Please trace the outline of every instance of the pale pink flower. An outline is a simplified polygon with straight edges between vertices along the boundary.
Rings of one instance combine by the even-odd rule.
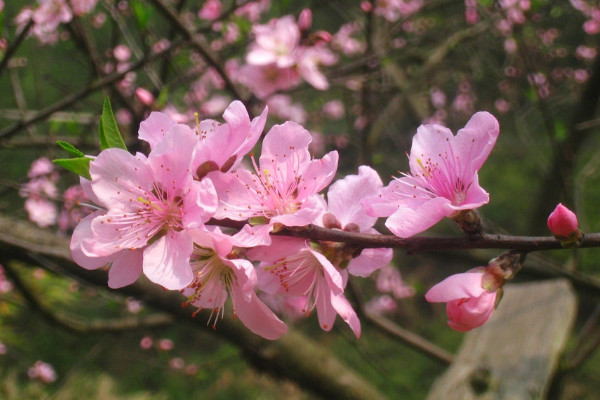
[[[27,175],[30,178],[35,178],[44,175],[48,175],[55,171],[54,165],[49,159],[45,157],[40,158],[35,160],[31,165]]]
[[[355,22],[350,22],[341,26],[337,33],[333,35],[332,45],[334,49],[340,51],[346,55],[351,55],[361,53],[365,50],[365,43],[351,36],[362,32],[361,26]]]
[[[270,4],[270,0],[258,0],[252,1],[246,3],[240,7],[236,8],[235,15],[240,16],[247,18],[251,22],[257,22],[260,18],[261,14],[269,10]]]
[[[457,215],[460,211],[478,208],[489,201],[489,194],[480,187],[477,173],[487,158],[495,144],[499,131],[498,121],[488,112],[477,112],[455,137],[450,130],[440,125],[423,125],[419,127],[417,133],[414,137],[409,160],[411,174],[407,174],[401,178],[396,178],[376,196],[363,200],[363,204],[372,216],[389,216],[385,224],[396,236],[409,237],[425,230],[437,223],[443,218]]]
[[[4,2],[1,0],[0,1],[0,13],[4,8]]]
[[[393,298],[388,295],[380,295],[382,296],[377,296],[368,301],[365,305],[365,308],[368,313],[383,314],[396,310],[397,306],[396,302]]]
[[[4,269],[2,265],[0,265],[0,294],[5,293],[6,293],[12,290],[13,286],[11,282],[7,280],[6,276],[4,272]],[[2,344],[0,341],[0,345]]]
[[[195,177],[200,179],[212,171],[226,172],[237,167],[245,154],[251,150],[260,137],[266,121],[268,109],[264,109],[262,114],[251,121],[244,105],[239,101],[234,101],[228,106],[223,115],[226,122],[225,124],[209,119],[200,121],[195,132],[196,138],[195,149],[191,169]],[[166,114],[159,112],[152,112],[148,118],[140,124],[138,135],[140,139],[149,143],[152,149],[164,137],[181,132],[188,134],[193,131],[187,125],[179,124]]]
[[[185,365],[185,363],[183,359],[179,357],[172,357],[174,358],[169,359],[169,366],[174,370],[182,370]]]
[[[380,269],[376,279],[376,288],[383,293],[391,293],[395,299],[399,299],[413,296],[415,292],[414,289],[405,283],[398,269],[390,265],[386,265]]]
[[[257,296],[254,290],[257,281],[256,272],[253,265],[247,260],[239,258],[233,246],[233,239],[216,228],[212,231],[200,230],[195,230],[191,232],[195,242],[194,251],[190,261],[194,276],[192,283],[181,292],[188,297],[188,302],[199,309],[211,309],[209,320],[213,319],[213,328],[216,328],[217,320],[224,312],[225,302],[229,294],[233,302],[234,316],[238,317],[246,327],[256,334],[270,340],[277,339],[287,332],[287,327]]]
[[[99,0],[70,0],[70,4],[73,11],[76,15],[81,16],[91,12],[95,7],[98,1]]]
[[[322,44],[318,44],[310,47],[302,47],[297,50],[296,62],[298,72],[303,79],[317,89],[322,90],[326,90],[329,86],[326,76],[318,69],[322,65],[332,65],[336,63],[338,58],[329,48]]]
[[[211,21],[217,19],[221,13],[222,5],[220,0],[207,0],[203,5],[203,6],[198,13],[198,18],[205,19]]]
[[[29,197],[25,202],[25,210],[27,211],[29,219],[41,227],[48,227],[53,225],[57,222],[58,214],[58,210],[56,206],[53,202],[41,197]]]
[[[393,22],[397,21],[401,17],[406,17],[417,12],[424,4],[424,0],[376,0],[374,13],[387,19],[388,21]]]
[[[559,203],[555,209],[548,218],[547,224],[551,232],[556,236],[565,238],[569,237],[578,231],[578,223],[577,216],[571,210]]]
[[[76,229],[71,242],[71,248],[75,261],[86,268],[98,268],[100,261],[92,258],[116,257],[122,252],[134,254],[136,249],[143,251],[143,272],[152,281],[169,289],[182,289],[194,279],[188,262],[193,248],[192,240],[186,233],[186,229],[200,226],[211,217],[217,202],[217,196],[211,180],[194,181],[191,173],[197,139],[192,132],[178,131],[164,137],[155,144],[147,159],[142,153],[134,156],[123,150],[113,148],[104,150],[90,165],[92,199],[96,198],[98,204],[106,208],[106,212],[99,211],[84,219]],[[115,266],[114,261],[108,278]],[[87,261],[86,256],[93,259]]]
[[[310,28],[312,24],[312,12],[311,10],[307,8],[308,9],[303,9],[300,13],[298,17],[298,26],[301,31],[308,31]]]
[[[308,147],[311,140],[310,133],[301,126],[292,122],[287,122],[282,125],[276,125],[268,132],[263,141],[259,165],[253,160],[256,173],[243,169],[239,169],[229,174],[223,174],[213,177],[220,197],[219,207],[214,217],[218,219],[227,218],[240,221],[252,218],[263,223],[254,226],[246,225],[235,237],[244,242],[249,246],[253,246],[270,243],[269,233],[275,224],[286,226],[304,226],[313,222],[320,214],[323,207],[323,200],[317,193],[330,183],[337,169],[338,155],[335,151],[328,153],[321,159],[311,159]]]
[[[57,376],[55,371],[51,365],[42,361],[36,361],[34,365],[30,368],[29,368],[27,373],[30,379],[37,379],[45,383],[51,383],[57,380]]]
[[[322,110],[323,114],[328,118],[336,120],[343,117],[345,112],[343,103],[339,100],[331,100],[323,105]]]
[[[206,115],[216,115],[223,112],[227,108],[231,101],[229,97],[219,94],[215,94],[210,98],[202,103],[201,108],[202,113]]]
[[[3,355],[7,353],[7,349],[5,344],[1,342],[0,343],[0,355]]]
[[[314,222],[327,228],[335,228],[353,232],[370,233],[374,234],[379,233],[373,227],[378,218],[368,214],[362,206],[361,201],[379,191],[383,185],[376,171],[367,166],[360,166],[358,175],[349,175],[344,178],[333,183],[330,187],[327,194],[328,209],[321,219]],[[339,267],[345,267],[349,273],[355,276],[366,277],[378,269],[387,265],[393,257],[393,250],[389,248],[372,248],[364,249],[358,254],[350,247],[335,247],[335,257],[330,256],[330,262]],[[327,254],[327,244],[322,244],[325,254]]]
[[[448,324],[452,329],[463,332],[471,330],[484,324],[490,317],[494,311],[497,291],[489,292],[482,287],[482,279],[484,275],[485,268],[480,268],[469,272],[453,275],[447,278],[430,289],[425,296],[426,300],[430,302],[446,302],[447,306]]]
[[[251,46],[246,58],[247,63],[253,65],[263,65],[274,64],[280,68],[287,68],[293,66],[296,62],[294,52],[299,45],[301,36],[299,28],[295,21],[293,16],[289,15],[280,18],[271,20],[267,25],[257,25],[253,26],[252,31],[255,36],[255,40]]]
[[[259,288],[268,293],[304,298],[303,312],[308,313],[316,307],[320,326],[327,331],[332,329],[337,314],[349,325],[356,337],[360,337],[361,329],[359,320],[355,312],[343,293],[346,279],[338,269],[322,254],[312,249],[306,240],[288,237],[274,237],[271,246],[258,247],[248,251],[248,258],[262,261],[259,268]]]
[[[266,101],[271,114],[276,116],[283,120],[292,121],[300,124],[304,124],[307,117],[307,113],[301,103],[292,103],[292,99],[290,96],[282,94],[276,94],[269,97]]]
[[[260,98],[264,98],[278,91],[289,89],[300,84],[301,79],[296,68],[291,67],[287,68],[278,68],[275,64],[265,65],[253,65],[247,64],[240,67],[238,74],[238,78],[240,82],[252,90],[255,95]]]

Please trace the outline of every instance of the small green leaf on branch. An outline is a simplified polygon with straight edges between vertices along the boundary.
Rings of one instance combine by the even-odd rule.
[[[61,159],[57,159],[53,160],[53,163],[62,167],[68,170],[89,180],[91,180],[91,176],[89,172],[89,163],[91,160],[91,158],[85,157],[77,157],[79,158]]]
[[[111,106],[110,101],[107,97],[104,102],[103,108],[98,130],[99,130],[100,145],[102,150],[109,148],[118,148],[127,150],[121,134],[119,130]]]

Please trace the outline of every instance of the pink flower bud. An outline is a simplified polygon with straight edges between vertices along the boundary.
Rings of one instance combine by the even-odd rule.
[[[495,308],[497,292],[489,292],[482,287],[482,279],[484,276],[485,269],[479,268],[469,272],[453,275],[447,278],[433,287],[426,293],[425,297],[428,302],[447,302],[447,307],[448,325],[453,329],[458,331],[465,332],[482,325],[490,318]]]
[[[578,223],[576,215],[566,207],[559,203],[555,209],[550,215],[547,222],[549,229],[556,237],[567,238],[578,231]]]
[[[297,24],[299,29],[302,31],[306,31],[309,30],[312,24],[312,13],[310,9],[303,9],[299,15]]]
[[[371,2],[367,1],[362,1],[360,5],[362,10],[366,13],[370,13],[373,9],[373,6]]]
[[[154,96],[152,93],[147,90],[143,88],[137,88],[135,91],[135,95],[138,100],[141,103],[147,106],[150,106],[154,101]]]

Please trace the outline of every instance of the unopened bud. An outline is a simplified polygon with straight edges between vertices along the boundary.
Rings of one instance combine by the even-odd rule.
[[[154,95],[149,91],[143,88],[137,88],[135,91],[135,95],[139,102],[143,104],[144,105],[149,106],[153,104],[154,102]]]
[[[324,227],[328,229],[340,229],[342,228],[341,224],[334,214],[330,213],[325,213],[322,218],[323,224]]]
[[[458,224],[460,228],[465,234],[478,236],[481,235],[481,218],[477,210],[471,209],[473,210],[462,210],[456,215],[451,218]]]
[[[309,9],[303,9],[299,15],[298,20],[298,28],[302,31],[304,31],[309,30],[312,24],[312,11]]]
[[[371,2],[369,1],[362,1],[360,5],[361,9],[366,13],[370,13],[373,9],[373,6]]]
[[[562,245],[566,247],[575,246],[578,244],[582,236],[580,231],[578,228],[578,221],[576,215],[566,207],[559,203],[555,209],[550,215],[547,222],[549,229],[553,233],[557,240],[560,240]]]

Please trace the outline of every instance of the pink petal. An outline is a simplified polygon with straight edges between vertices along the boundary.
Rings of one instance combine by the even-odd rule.
[[[162,184],[162,189],[173,194],[181,191],[192,181],[191,167],[197,141],[196,135],[189,128],[184,130],[175,131],[161,139],[155,146],[148,157],[148,163],[152,169],[154,176],[154,181]]]
[[[269,246],[262,246],[249,249],[246,254],[249,259],[255,261],[263,261],[269,263],[273,263],[291,254],[297,253],[307,248],[307,243],[305,239],[281,236],[276,236],[272,238],[272,244]]]
[[[234,302],[234,308],[235,312],[244,325],[254,333],[263,337],[269,340],[275,340],[280,338],[283,334],[287,333],[287,326],[258,298],[254,292],[252,292],[250,301],[244,301],[241,296],[233,296]]]
[[[114,148],[103,150],[96,159],[90,162],[90,174],[92,178],[92,188],[100,203],[108,208],[121,208],[126,207],[129,202],[136,202],[140,194],[139,185],[144,190],[150,190],[154,181],[152,170],[147,166],[146,161],[142,156],[133,156],[125,150]]]
[[[71,254],[73,261],[84,268],[92,270],[105,266],[115,257],[111,256],[98,256],[91,254],[83,248],[83,242],[93,240],[93,233],[91,229],[92,220],[99,215],[103,215],[104,211],[102,210],[98,210],[82,219],[76,227],[72,235],[70,245]]]
[[[332,293],[331,299],[331,303],[333,307],[340,316],[350,327],[354,333],[357,339],[360,338],[361,332],[361,328],[360,321],[356,313],[346,298],[342,294],[334,295]]]
[[[466,301],[455,300],[447,303],[448,324],[452,329],[463,332],[471,330],[484,324],[491,316],[495,308],[496,292],[490,293],[486,292],[478,297],[470,298]]]
[[[160,285],[170,290],[179,290],[190,284],[193,279],[193,275],[190,263],[190,258],[193,248],[193,241],[183,232],[170,232],[146,248],[144,252],[143,272],[151,281]]]
[[[326,204],[322,201],[322,197],[319,195],[314,195],[306,200],[296,212],[292,214],[282,214],[271,218],[271,223],[280,223],[285,226],[291,227],[292,226],[305,226],[314,222],[326,209]]]
[[[327,186],[333,179],[337,170],[338,160],[339,156],[336,150],[327,154],[321,159],[315,159],[310,161],[310,162],[303,171],[299,171],[299,175],[301,179],[298,188],[297,198],[302,199],[319,192]]]
[[[263,141],[262,153],[259,162],[261,171],[268,170],[272,175],[276,175],[281,182],[286,184],[290,182],[303,172],[310,161],[310,155],[308,151],[308,146],[311,140],[311,136],[309,132],[300,125],[289,121],[281,125],[274,125],[265,137]]]
[[[404,186],[401,179],[394,179],[386,186],[380,189],[376,195],[361,200],[361,204],[367,215],[378,217],[387,217],[393,214],[398,208],[400,204],[406,200],[406,196],[401,194]]]
[[[492,150],[499,134],[499,125],[497,119],[487,112],[479,112],[474,114],[464,128],[458,131],[453,144],[455,151],[455,155],[460,158],[463,169],[462,177],[465,182],[472,176],[474,172],[480,169]]]
[[[358,257],[351,260],[348,266],[347,271],[354,276],[367,277],[371,275],[375,271],[389,264],[393,257],[393,250],[386,248],[381,248],[377,249],[363,249]]]
[[[451,207],[448,199],[440,197],[435,197],[423,204],[422,206],[415,210],[405,207],[401,207],[387,219],[385,225],[396,235],[403,238],[407,238],[422,232],[434,225],[443,218],[450,215],[453,211]]]
[[[108,277],[108,287],[115,289],[120,288],[131,284],[135,282],[142,272],[143,254],[142,250],[124,250],[118,254],[118,257],[113,262],[109,270]]]
[[[314,293],[319,323],[322,328],[326,331],[331,330],[334,324],[337,313],[332,304],[332,299],[334,296],[330,287],[324,279],[318,279],[316,285]]]
[[[212,215],[216,212],[218,204],[218,198],[215,187],[210,179],[205,178],[200,181],[192,181],[189,192],[185,195],[183,205],[183,216],[182,220],[184,227],[189,228],[198,227],[210,219]]]
[[[376,171],[367,166],[360,166],[358,175],[349,175],[344,178],[333,183],[328,190],[327,197],[329,211],[335,215],[343,227],[350,223],[354,223],[358,225],[361,231],[371,228],[377,220],[377,217],[368,215],[362,205],[361,200],[371,196],[379,191],[383,186],[380,178]]]
[[[323,270],[323,274],[332,294],[338,294],[343,293],[344,287],[344,281],[342,276],[340,272],[331,263],[324,255],[311,249],[308,249],[312,255],[316,258],[321,265]]]
[[[467,272],[465,273],[456,274],[448,277],[431,288],[425,295],[426,300],[430,302],[448,302],[467,298],[478,297],[487,292],[483,288],[481,284],[482,280],[483,272]]]
[[[149,143],[152,149],[158,141],[159,142],[170,129],[172,127],[177,124],[167,115],[160,112],[152,112],[148,118],[140,123],[140,127],[138,133],[138,138]]]
[[[430,125],[422,125],[418,128],[415,136],[413,137],[411,151],[409,159],[410,168],[412,175],[422,174],[423,170],[418,160],[424,165],[430,160],[443,166],[445,164],[439,160],[448,153],[449,145],[454,139],[454,136],[449,129],[440,125],[432,124]]]

